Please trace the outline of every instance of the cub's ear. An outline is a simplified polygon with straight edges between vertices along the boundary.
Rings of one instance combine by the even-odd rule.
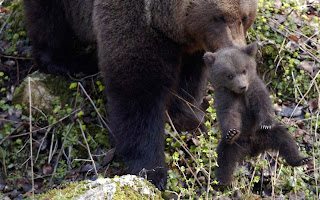
[[[255,42],[253,43],[252,43],[244,47],[243,51],[247,54],[252,57],[256,55],[257,53],[258,48],[258,44],[259,43]]]
[[[214,64],[216,57],[216,53],[208,52],[206,52],[203,57],[204,61],[206,65],[210,65]]]

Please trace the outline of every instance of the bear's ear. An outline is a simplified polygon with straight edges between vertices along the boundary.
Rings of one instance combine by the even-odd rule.
[[[247,54],[252,57],[256,55],[258,50],[258,44],[259,43],[256,42],[252,43],[244,47],[243,51]]]
[[[208,52],[206,52],[203,57],[204,61],[206,65],[210,65],[214,64],[216,57],[216,53]]]

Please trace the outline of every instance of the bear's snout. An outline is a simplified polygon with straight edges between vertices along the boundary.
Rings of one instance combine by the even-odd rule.
[[[242,91],[246,91],[247,90],[247,86],[243,85],[238,88]]]
[[[235,92],[239,94],[246,92],[248,88],[247,85],[243,84],[245,85],[241,85],[237,87],[234,91]]]
[[[248,87],[248,81],[246,76],[244,75],[239,75],[241,76],[236,76],[235,80],[234,81],[233,91],[240,94],[241,93],[243,93],[247,91]]]

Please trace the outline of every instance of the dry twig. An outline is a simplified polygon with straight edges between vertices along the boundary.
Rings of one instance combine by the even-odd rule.
[[[30,141],[30,154],[31,168],[32,184],[32,197],[34,200],[34,193],[35,189],[34,180],[33,161],[33,154],[32,137],[32,104],[31,87],[31,79],[32,78],[28,77],[29,96],[29,124],[30,130],[29,128],[30,134],[29,133]]]

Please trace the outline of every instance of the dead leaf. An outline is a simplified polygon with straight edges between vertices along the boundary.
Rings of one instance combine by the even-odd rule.
[[[281,106],[277,104],[274,104],[274,110],[276,114],[280,113],[281,111]]]
[[[299,41],[299,38],[297,36],[291,35],[289,37],[290,39],[295,41]]]
[[[282,5],[282,4],[281,0],[274,0],[274,4],[277,9],[281,9]]]
[[[198,146],[200,145],[200,141],[196,138],[193,137],[192,140],[195,145]]]
[[[283,15],[275,14],[274,17],[277,21],[281,24],[286,21],[287,21],[287,19],[285,15]],[[280,4],[281,6],[281,1]]]
[[[313,99],[312,99],[307,103],[309,104],[309,108],[311,111],[312,112],[318,109],[319,108],[319,104],[317,100]]]
[[[304,126],[304,122],[302,121],[297,121],[297,126],[298,124],[299,128],[302,128]]]
[[[302,129],[297,129],[295,132],[294,136],[297,138],[302,137],[308,133],[304,130]]]
[[[53,170],[52,166],[49,164],[44,164],[42,168],[42,173],[45,175],[52,174]]]
[[[287,49],[293,51],[294,51],[299,48],[299,45],[296,41],[292,40],[291,40],[286,44],[285,49]]]
[[[1,11],[2,12],[8,13],[9,11],[10,10],[6,8],[2,8]]]
[[[283,105],[288,106],[290,106],[290,102],[283,102]]]
[[[304,61],[300,63],[297,67],[297,68],[302,69],[310,73],[313,78],[317,73],[319,71],[319,67],[314,63],[316,62],[310,61]]]
[[[313,139],[309,136],[311,135],[306,135],[303,137],[303,141],[308,144],[311,145],[313,144]]]
[[[311,61],[302,61],[297,67],[300,69],[302,69],[311,73],[313,73],[313,62]]]

